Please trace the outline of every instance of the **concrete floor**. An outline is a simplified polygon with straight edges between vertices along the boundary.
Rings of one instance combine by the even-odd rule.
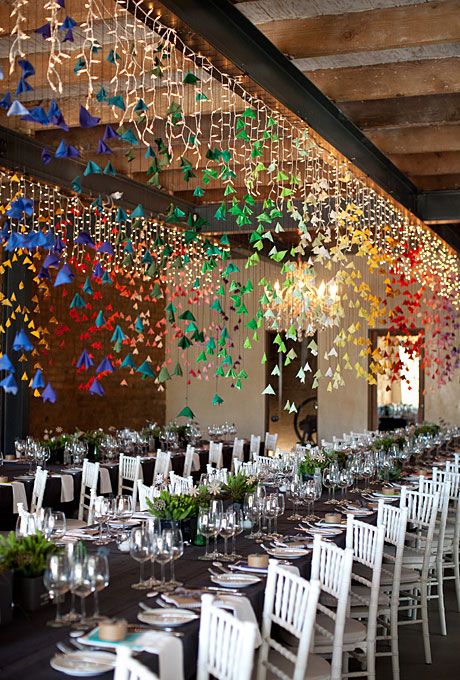
[[[401,680],[412,678],[416,680],[455,680],[460,679],[460,614],[457,610],[454,584],[450,582],[446,585],[445,592],[447,628],[448,635],[444,637],[440,635],[437,600],[431,601],[429,617],[432,658],[432,665],[425,664],[421,629],[421,625],[407,626],[400,626],[399,631],[400,666],[400,676]],[[377,662],[376,672],[377,680],[392,680],[391,662],[390,658],[379,658]]]

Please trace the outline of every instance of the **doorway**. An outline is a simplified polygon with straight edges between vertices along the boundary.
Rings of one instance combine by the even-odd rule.
[[[307,346],[311,341],[312,337],[299,341],[291,340],[282,335],[283,341],[286,347],[286,353],[278,352],[278,345],[274,343],[276,332],[268,331],[266,335],[266,385],[271,385],[276,393],[275,395],[266,395],[265,411],[267,432],[278,433],[278,446],[282,449],[288,450],[296,443],[317,442],[317,389],[312,387],[314,375],[317,369],[317,357],[312,355]],[[293,408],[285,410],[286,402],[296,405],[297,413]],[[292,360],[285,361],[288,356],[293,356]]]
[[[419,331],[415,331],[409,334],[389,334],[387,330],[380,329],[370,331],[370,336],[372,352],[377,350],[383,358],[383,366],[386,362],[389,370],[377,375],[377,385],[369,385],[369,400],[368,427],[372,430],[389,431],[424,421],[424,372],[422,358],[417,350],[420,344],[421,335]]]

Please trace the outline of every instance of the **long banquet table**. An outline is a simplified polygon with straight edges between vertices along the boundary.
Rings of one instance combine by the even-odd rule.
[[[46,621],[54,617],[54,607],[46,606],[30,615],[15,608],[14,618],[12,623],[0,629],[0,673],[3,680],[15,680],[32,676],[36,680],[51,680],[64,677],[49,666],[50,658],[57,652],[56,644],[59,640],[68,642],[69,628],[55,629],[46,626]],[[109,546],[110,586],[99,594],[102,614],[126,618],[131,623],[135,623],[141,600],[154,608],[155,598],[146,598],[145,591],[132,590],[130,585],[137,581],[139,565],[125,553],[121,553],[112,542]],[[183,557],[176,562],[176,578],[184,582],[186,587],[202,587],[212,585],[207,569],[212,563],[200,561],[196,558],[204,553],[204,547],[187,546]],[[184,656],[184,679],[194,678],[197,657],[199,620],[181,627]],[[265,584],[263,577],[259,583],[239,591],[248,597],[259,620],[262,614]],[[242,536],[237,541],[237,551],[244,556],[262,550],[254,541]],[[309,577],[311,555],[292,561],[299,569],[301,576]],[[281,517],[278,528],[281,533],[296,533],[297,522]],[[143,653],[139,659],[154,671],[158,671],[157,656]],[[314,509],[321,515],[332,506],[319,502]],[[333,540],[342,547],[345,542],[345,531]],[[98,676],[104,680],[111,677],[111,672]],[[375,513],[364,520],[375,523]],[[290,507],[284,514],[288,517],[291,513]],[[89,550],[95,549],[89,544]]]
[[[81,471],[68,470],[59,465],[48,465],[49,474],[47,481],[43,503],[43,507],[51,507],[55,510],[62,510],[69,517],[73,516],[77,511],[81,485]],[[0,485],[0,530],[14,529],[17,517],[13,508],[13,493],[11,485]],[[11,479],[27,474],[29,467],[28,462],[20,461],[6,461],[0,469],[0,474],[7,476]],[[60,474],[71,474],[74,481],[74,489],[73,500],[66,502],[61,502],[61,487]],[[148,485],[152,485],[155,463],[155,454],[142,457],[142,467],[143,481]],[[102,463],[101,468],[107,469],[110,479],[111,493],[116,494],[118,483],[118,463]],[[208,444],[196,448],[200,463],[200,470],[192,473],[195,483],[199,478],[200,474],[205,471],[208,460]],[[185,457],[184,451],[171,454],[171,469],[182,476]],[[232,459],[232,443],[223,443],[223,465],[230,470]],[[27,480],[22,480],[28,501],[30,503],[33,485],[33,477]],[[249,460],[249,443],[245,441],[244,454],[245,460]]]

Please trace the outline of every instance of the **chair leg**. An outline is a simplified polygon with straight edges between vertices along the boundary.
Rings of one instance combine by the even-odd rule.
[[[437,581],[438,601],[438,607],[440,623],[441,630],[441,634],[446,637],[447,631],[445,613],[444,595],[443,580],[443,576],[442,557],[441,562],[437,561],[436,572]]]
[[[457,602],[457,609],[460,613],[460,571],[459,558],[458,547],[456,550],[454,544],[454,551],[453,556],[454,566],[455,586]]]
[[[391,644],[392,664],[392,668],[393,680],[399,680],[400,676],[399,659],[399,649],[398,626],[398,606],[396,603],[396,606],[391,608],[390,614],[391,636]]]
[[[425,660],[428,665],[432,663],[429,629],[428,612],[428,600],[427,585],[426,581],[422,581],[421,586],[421,609],[422,623],[423,637],[425,656]]]
[[[376,641],[369,642],[368,640],[367,647],[367,676],[368,680],[375,680],[376,675],[375,674],[376,652]]]

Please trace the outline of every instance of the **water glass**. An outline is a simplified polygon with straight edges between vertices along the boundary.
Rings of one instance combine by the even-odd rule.
[[[149,588],[149,582],[144,579],[144,565],[147,560],[151,559],[152,553],[152,538],[145,527],[134,527],[131,531],[129,545],[130,554],[133,559],[139,562],[140,566],[140,574],[138,583],[132,584],[131,588],[138,590],[144,590]]]
[[[47,622],[47,625],[53,627],[63,627],[67,622],[62,618],[60,605],[61,603],[61,597],[70,590],[71,576],[70,564],[66,554],[56,554],[49,556],[43,578],[44,584],[50,595],[50,597],[56,601],[56,614],[55,619]]]

